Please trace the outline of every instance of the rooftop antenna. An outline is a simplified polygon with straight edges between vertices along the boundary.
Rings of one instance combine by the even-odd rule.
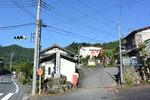
[[[130,34],[132,30],[130,26],[128,29],[129,30],[129,34]]]

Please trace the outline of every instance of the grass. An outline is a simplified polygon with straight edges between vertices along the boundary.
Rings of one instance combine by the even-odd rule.
[[[88,65],[87,68],[97,68],[97,66],[95,65]]]
[[[81,78],[81,69],[78,69],[79,78]]]
[[[150,85],[150,80],[149,82],[143,81],[141,82],[140,83],[140,84],[135,83],[129,84],[124,84],[120,87],[132,87],[145,85]]]

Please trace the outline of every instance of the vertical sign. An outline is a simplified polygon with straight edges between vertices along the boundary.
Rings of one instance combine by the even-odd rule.
[[[31,42],[34,42],[34,34],[36,33],[32,32],[31,35]]]
[[[56,69],[56,73],[54,75],[55,78],[59,78],[60,76],[60,53],[58,51],[56,54],[56,67],[55,65]]]

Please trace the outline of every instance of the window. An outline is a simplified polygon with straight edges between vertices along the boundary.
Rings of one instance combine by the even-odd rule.
[[[51,73],[51,67],[48,67],[48,75],[52,74]]]

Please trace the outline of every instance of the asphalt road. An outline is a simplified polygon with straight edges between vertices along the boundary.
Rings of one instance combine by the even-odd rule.
[[[117,84],[116,79],[116,77],[118,73],[118,68],[116,67],[112,67],[108,68],[83,68],[82,71],[82,75],[80,87],[83,88],[89,88],[104,87],[111,87],[116,85]]]
[[[5,75],[1,75],[0,78],[0,100],[21,100],[24,95],[26,91],[26,88],[20,84],[14,81],[13,76],[12,74],[9,74]]]
[[[48,96],[42,97],[31,98],[28,100],[105,100],[111,100],[115,99],[114,97],[114,93],[108,91],[115,88],[116,87],[112,87],[116,84],[115,77],[115,75],[118,74],[118,68],[114,67],[110,68],[83,68],[82,71],[82,75],[81,84],[79,89],[75,91],[61,95]]]
[[[114,93],[115,96],[117,100],[150,100],[150,86],[136,86],[134,87],[130,87],[122,88],[118,88],[119,92],[118,93]]]

